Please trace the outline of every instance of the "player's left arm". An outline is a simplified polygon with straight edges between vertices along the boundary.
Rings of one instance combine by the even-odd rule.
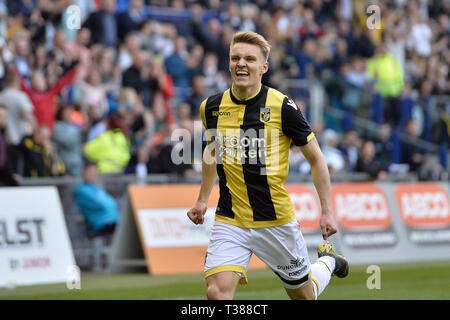
[[[331,188],[330,177],[327,164],[319,145],[309,124],[304,117],[300,109],[293,100],[286,97],[283,102],[282,107],[282,129],[285,134],[290,137],[295,145],[299,147],[305,157],[310,164],[313,182],[319,197],[322,210],[320,224],[324,241],[333,234],[337,232],[337,226],[334,217],[331,202]]]
[[[327,164],[316,138],[312,138],[306,145],[300,147],[300,149],[310,165],[313,183],[318,194],[321,206],[322,212],[320,223],[323,239],[325,240],[330,236],[337,232],[337,227],[333,212],[331,201],[331,187],[329,171]]]

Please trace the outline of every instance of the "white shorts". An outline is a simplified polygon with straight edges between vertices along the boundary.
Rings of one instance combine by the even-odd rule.
[[[215,221],[212,229],[210,242],[207,250],[204,267],[205,277],[224,271],[233,271],[239,273],[241,277],[240,284],[247,284],[247,269],[252,253],[253,253],[271,268],[280,278],[285,288],[292,289],[300,287],[309,279],[310,267],[310,263],[306,244],[304,241],[298,222],[295,218],[294,220],[284,225],[266,228],[256,228],[252,229],[239,227],[221,222]]]

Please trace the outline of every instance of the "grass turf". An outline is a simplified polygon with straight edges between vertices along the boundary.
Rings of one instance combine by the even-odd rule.
[[[106,299],[134,300],[147,299],[173,300],[177,299],[198,300],[205,299],[205,282],[202,274],[193,274],[162,276],[153,276],[146,274],[107,275],[91,275],[87,274],[81,276],[81,290],[68,290],[65,283],[46,285],[18,287],[14,289],[0,288],[0,299],[62,299],[66,300],[79,299],[95,300]],[[342,279],[333,277],[329,285],[319,299],[324,300],[344,299],[349,300],[366,300],[379,299],[408,300],[415,299],[450,300],[450,260],[440,262],[427,262],[404,264],[392,264],[380,265],[381,271],[381,289],[369,290],[366,285],[366,281],[371,274],[366,273],[367,266],[351,266],[348,278]],[[235,299],[250,300],[269,300],[288,299],[279,279],[269,269],[248,271],[249,285],[239,286],[236,292]]]

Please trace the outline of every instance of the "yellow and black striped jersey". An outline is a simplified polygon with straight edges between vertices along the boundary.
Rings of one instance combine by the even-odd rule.
[[[272,88],[262,85],[257,94],[243,102],[233,95],[231,88],[220,94],[209,97],[200,105],[200,114],[206,130],[206,135],[210,142],[214,141],[219,183],[220,196],[216,212],[216,220],[238,226],[249,228],[269,227],[281,225],[289,222],[295,218],[293,207],[290,197],[284,187],[288,175],[289,167],[288,161],[291,139],[298,147],[306,144],[313,138],[314,134],[296,104],[285,95]]]

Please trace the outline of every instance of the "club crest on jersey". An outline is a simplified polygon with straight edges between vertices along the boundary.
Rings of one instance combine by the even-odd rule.
[[[271,119],[271,109],[269,108],[261,108],[260,111],[260,121],[266,123],[270,121]]]

